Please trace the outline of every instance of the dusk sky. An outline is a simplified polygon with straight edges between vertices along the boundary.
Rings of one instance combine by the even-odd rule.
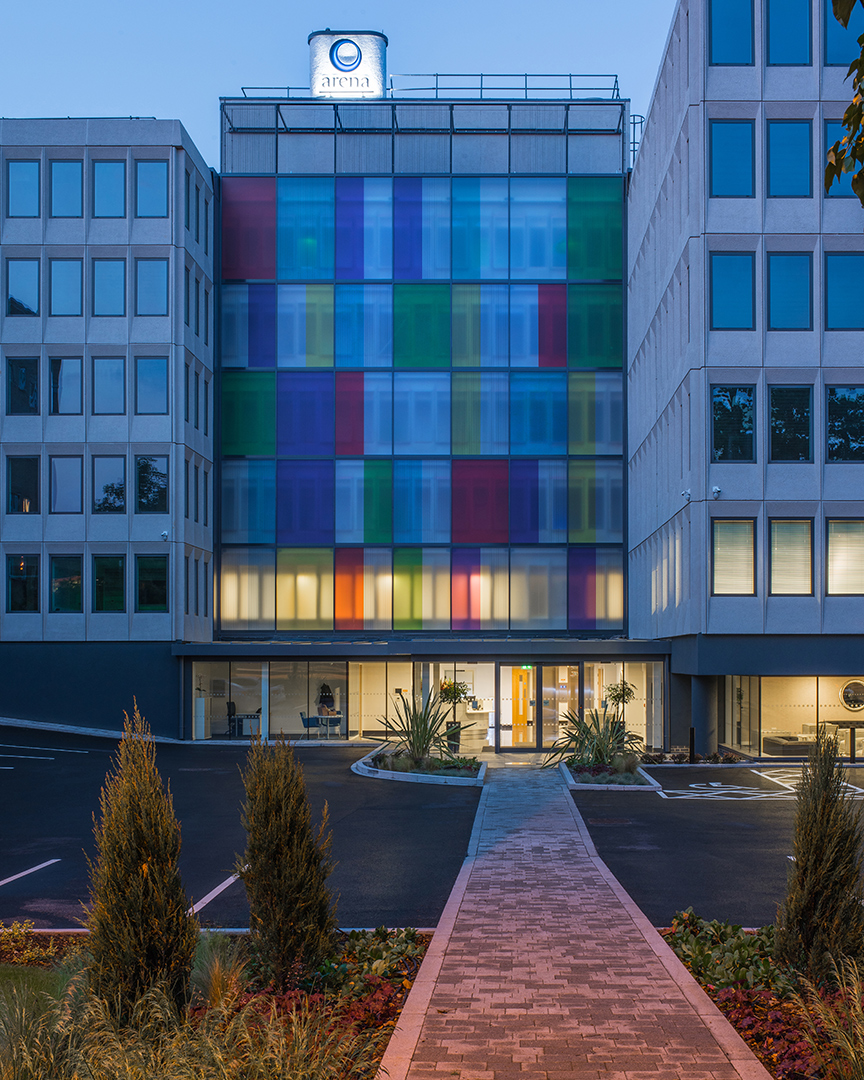
[[[389,73],[470,72],[619,74],[622,96],[631,97],[633,112],[646,112],[674,7],[673,0],[622,0],[614,5],[591,0],[519,0],[438,0],[433,6],[393,0],[337,1],[301,5],[263,0],[242,4],[227,0],[153,0],[143,5],[104,0],[41,0],[37,22],[29,4],[10,5],[4,13],[4,54],[0,72],[0,114],[6,117],[113,116],[151,116],[182,121],[209,164],[218,169],[218,97],[239,94],[241,86],[308,86],[308,33],[322,28],[383,30],[389,38]]]

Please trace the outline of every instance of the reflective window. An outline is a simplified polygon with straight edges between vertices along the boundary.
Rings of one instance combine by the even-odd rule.
[[[221,535],[224,543],[274,543],[276,526],[276,491],[275,462],[271,460],[225,460],[222,466]]]
[[[136,217],[166,217],[168,213],[168,161],[135,161],[136,189]]]
[[[861,302],[861,283],[864,278],[864,253],[826,253],[825,260],[825,286],[826,330],[864,330],[864,306]]]
[[[559,455],[567,453],[568,429],[568,408],[567,375],[563,372],[526,372],[511,375],[510,396],[510,445],[512,454],[538,456]]]
[[[565,279],[567,270],[567,203],[566,180],[562,178],[521,179],[510,180],[510,278],[515,279]]]
[[[83,213],[83,164],[79,161],[52,161],[50,165],[51,217],[80,218]]]
[[[450,325],[451,321],[450,288],[447,284],[425,283],[416,284],[396,283],[393,292],[393,367],[414,368],[441,368],[450,366]]]
[[[7,166],[7,213],[9,217],[38,217],[40,213],[39,161],[8,161]]]
[[[827,416],[826,420],[827,440],[827,458],[828,462],[851,461],[864,461],[864,387],[828,387],[827,392]]]
[[[749,120],[711,120],[710,125],[710,197],[741,198],[754,196],[754,122]]]
[[[82,557],[78,555],[52,555],[49,560],[50,568],[49,611],[56,613],[77,613],[82,611]]]
[[[509,354],[509,287],[505,284],[453,284],[452,289],[452,363],[454,367],[507,367]]]
[[[39,555],[8,555],[6,560],[7,570],[7,582],[6,611],[10,613],[21,612],[39,612]]]
[[[751,65],[753,61],[753,0],[709,0],[709,62],[714,65]]]
[[[126,188],[125,177],[126,165],[124,161],[96,161],[93,165],[93,216],[97,218],[123,218],[126,213]]]
[[[507,279],[508,273],[508,180],[503,178],[457,178],[452,181],[452,276],[456,279]]]
[[[767,64],[772,65],[800,66],[811,64],[811,0],[767,0],[766,6],[767,20]]]
[[[98,259],[93,261],[93,316],[125,316],[125,276],[126,262],[122,259]]]
[[[7,512],[14,514],[38,514],[40,509],[39,502],[39,457],[7,457]]]
[[[843,27],[834,17],[831,0],[824,0],[825,38],[825,65],[830,66],[840,66],[846,69],[860,52],[856,41],[864,31],[864,9],[857,3],[852,8],[847,27]]]
[[[770,536],[770,594],[775,595],[811,595],[813,590],[812,569],[812,520],[770,520],[769,524]]]
[[[136,264],[136,314],[140,316],[163,316],[168,314],[168,259],[137,259]]]
[[[787,387],[770,387],[770,460],[803,462],[812,461],[812,390],[811,386]]]
[[[126,507],[125,481],[126,477],[126,457],[121,455],[100,456],[92,458],[93,474],[93,494],[92,509],[93,513],[125,513]]]
[[[829,149],[848,135],[848,131],[840,121],[826,121],[824,125],[825,136],[824,141],[823,157],[828,154]],[[857,198],[852,188],[852,173],[845,173],[833,182],[825,197],[831,198]]]
[[[769,120],[767,124],[767,197],[798,198],[808,198],[812,196],[812,127],[810,121]]]
[[[864,520],[827,520],[827,594],[832,595],[864,595]]]
[[[136,558],[136,592],[137,596],[136,611],[144,613],[168,612],[168,556],[136,556]]]
[[[136,373],[136,387],[135,410],[137,414],[166,414],[168,410],[168,360],[164,357],[137,357],[135,361]]]
[[[38,387],[39,359],[35,357],[25,358],[17,358],[7,357],[6,366],[7,373],[6,396],[6,415],[39,415],[40,409]]]
[[[6,315],[11,316],[31,316],[39,314],[40,263],[38,259],[8,259],[7,264],[7,292]]]
[[[393,355],[393,299],[391,286],[384,285],[340,284],[335,287],[335,340],[334,344],[333,295],[325,293],[326,286],[280,286],[280,315],[279,362],[296,366],[302,361],[308,366],[329,366],[335,345],[335,362],[337,367],[390,367]],[[292,321],[290,307],[283,308],[283,294],[290,302],[292,290],[306,289],[305,315],[298,309]],[[283,326],[285,339],[289,343],[293,337],[298,343],[283,354]],[[301,329],[305,334],[305,359],[299,336]],[[286,322],[282,322],[284,309]]]
[[[49,412],[53,415],[73,415],[82,413],[82,358],[51,358],[49,362],[50,370],[50,391]]]
[[[393,538],[396,543],[449,543],[451,535],[451,462],[437,460],[395,460],[393,467]]]
[[[415,280],[448,278],[450,267],[450,240],[451,220],[449,179],[432,177],[395,177],[394,182],[394,277],[398,280]]]
[[[805,253],[781,253],[771,252],[767,257],[768,311],[768,328],[775,330],[812,330],[812,255]]]
[[[49,504],[49,512],[53,514],[79,514],[83,512],[83,457],[51,456],[49,460],[50,493]]]
[[[327,279],[334,277],[334,183],[332,178],[300,178],[291,177],[277,179],[277,277],[284,280],[300,279],[313,280]],[[230,242],[239,243],[232,234],[225,238],[231,254]],[[236,276],[270,277],[261,272]],[[234,276],[229,263],[225,273],[226,278]],[[245,229],[245,243],[249,243],[250,231]]]
[[[710,253],[711,326],[712,330],[741,329],[754,329],[754,255],[750,253]]]
[[[120,415],[125,413],[125,360],[121,357],[93,357],[92,363],[93,383],[93,395],[92,410],[94,415]]]
[[[80,316],[82,312],[82,293],[83,277],[81,260],[51,259],[49,263],[50,269],[50,315],[55,316]]]
[[[335,195],[335,277],[344,280],[387,279],[392,277],[392,257],[393,245],[392,182],[389,178],[337,177]]]
[[[416,455],[421,456],[446,455],[450,453],[450,426],[451,422],[450,377],[447,373],[395,373],[394,378],[394,452],[401,455]]]
[[[717,462],[750,462],[755,460],[754,421],[755,387],[743,387],[713,386],[712,391],[712,461]]]
[[[713,543],[713,572],[712,595],[755,595],[755,520],[732,520],[714,519],[712,523]]]
[[[168,457],[147,455],[135,457],[136,477],[136,513],[168,513]]]
[[[92,611],[97,612],[125,612],[125,557],[121,555],[114,556],[93,556],[93,588]]]

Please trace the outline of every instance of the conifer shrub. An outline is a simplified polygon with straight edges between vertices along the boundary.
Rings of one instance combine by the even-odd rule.
[[[237,871],[246,887],[250,908],[250,928],[252,943],[265,978],[277,989],[284,990],[296,975],[315,966],[334,954],[336,945],[336,904],[327,887],[327,879],[333,868],[330,855],[332,837],[328,828],[329,815],[326,804],[319,829],[313,829],[303,773],[291,747],[281,738],[271,745],[253,739],[243,774],[246,796],[242,820],[247,833],[246,853],[238,860]]]
[[[838,747],[836,738],[828,736],[822,731],[812,747],[798,787],[792,863],[789,870],[786,898],[778,910],[775,955],[778,960],[792,965],[817,984],[832,979],[832,958],[848,957],[856,961],[864,960],[864,913],[861,878],[862,860],[862,828],[859,810],[845,786],[846,773],[837,760]]]
[[[155,762],[155,743],[135,701],[132,720],[126,713],[123,733],[112,771],[108,774],[100,796],[100,819],[94,815],[95,859],[88,859],[90,873],[89,952],[88,974],[91,992],[106,1001],[120,1024],[128,1020],[137,1001],[154,986],[160,985],[181,1013],[188,1003],[189,977],[198,936],[198,919],[187,911],[189,904],[177,869],[182,841],[169,788],[164,787]]]

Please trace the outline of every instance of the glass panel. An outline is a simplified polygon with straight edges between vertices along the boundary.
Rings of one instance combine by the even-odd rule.
[[[662,751],[664,744],[663,699],[663,662],[649,662],[647,663],[625,663],[624,668],[624,678],[635,690],[635,697],[623,707],[624,721],[627,729],[634,732],[642,738],[645,750]]]
[[[393,326],[393,362],[395,367],[428,368],[450,367],[450,288],[444,284],[395,284],[393,302],[394,319]]]
[[[126,212],[125,199],[125,161],[112,161],[102,162],[98,161],[93,164],[94,192],[93,197],[93,217],[100,218],[124,217]]]
[[[509,418],[508,403],[509,384],[507,373],[457,373],[452,376],[452,454],[483,455],[507,454],[509,443],[508,422]]]
[[[308,738],[319,734],[319,729],[305,726],[301,716],[310,716],[309,701],[309,684],[308,661],[271,661],[269,667],[269,728],[271,736],[281,734],[294,738]]]
[[[537,713],[536,690],[537,668],[531,665],[514,666],[500,665],[500,708],[499,741],[501,748],[521,747],[527,749],[534,748],[537,740],[535,722]]]
[[[852,747],[851,740],[855,738],[856,756],[860,755],[864,749],[864,732],[859,728],[849,727],[850,721],[861,720],[860,703],[861,677],[835,676],[833,677],[819,677],[818,682],[818,723],[826,735],[837,737],[840,755],[850,755]],[[807,725],[803,738],[812,743],[816,738],[811,725]],[[808,747],[796,752],[806,754]]]
[[[731,748],[756,755],[760,754],[760,739],[759,735],[760,717],[760,681],[758,677],[738,676],[726,676],[724,680],[724,710],[725,728],[722,742]]]
[[[559,455],[567,452],[567,376],[563,373],[538,373],[511,374],[510,399],[510,431],[511,453],[515,455]]]
[[[82,262],[78,260],[63,260],[51,259],[50,264],[50,288],[51,292],[50,315],[55,316],[80,316],[82,312]]]
[[[383,374],[337,372],[335,386],[335,414],[336,418],[335,445],[337,455],[391,454],[393,442],[392,435],[392,375]]]
[[[168,161],[136,161],[136,217],[166,217],[168,213]]]
[[[82,217],[83,208],[82,189],[82,161],[55,161],[50,164],[51,188],[51,217]]]
[[[507,629],[509,621],[509,587],[508,552],[506,548],[475,547],[452,549],[451,587],[452,630],[491,629]]]
[[[39,612],[39,555],[7,555],[7,612]]]
[[[136,413],[141,414],[166,414],[168,410],[168,360],[164,357],[136,357]]]
[[[864,387],[828,387],[827,392],[827,461],[864,461]]]
[[[621,368],[623,361],[623,291],[620,285],[587,284],[570,286],[568,292],[568,322],[567,333],[569,366],[585,368],[608,367]]]
[[[811,61],[811,7],[810,0],[768,0],[766,5],[767,13],[767,61],[769,65],[809,65]]]
[[[222,236],[222,276],[224,280],[272,280],[276,275],[276,183],[273,177],[237,177],[227,176],[222,178],[221,188]]]
[[[124,513],[126,509],[125,474],[127,459],[123,456],[93,456],[93,513]]]
[[[578,716],[580,705],[580,671],[578,665],[571,666],[545,665],[541,668],[542,688],[541,710],[542,742],[544,748],[550,747],[563,731],[563,726],[568,713]]]
[[[857,520],[828,520],[827,593],[831,595],[864,595],[864,522]]]
[[[508,274],[508,180],[501,178],[455,178],[452,182],[453,216],[452,225],[453,279],[506,279]]]
[[[713,535],[713,577],[712,594],[717,595],[755,595],[755,553],[754,548],[755,522],[751,520],[716,520],[712,521]]]
[[[770,525],[770,563],[771,571],[770,592],[775,595],[812,595],[812,521],[771,520]]]
[[[332,279],[334,275],[334,184],[332,178],[305,178],[292,177],[277,179],[277,277],[281,279],[304,279],[313,280]]]
[[[392,254],[393,242],[392,219],[392,181],[388,178],[338,177],[336,181],[335,206],[336,278],[344,280],[383,279],[392,278]]]
[[[277,399],[276,454],[299,456],[323,455],[332,456],[334,452],[334,378],[331,372],[299,372],[285,373],[280,372],[276,379]]]
[[[450,453],[450,375],[442,373],[397,373],[394,377],[394,452],[398,454],[415,455],[445,455]]]
[[[484,285],[454,284],[452,288],[452,363],[454,367],[507,367],[509,352],[509,289],[507,285],[488,284]]]
[[[277,551],[277,630],[332,630],[334,602],[333,589],[333,553],[331,549],[308,548],[304,549],[281,549]]]
[[[334,562],[334,582],[335,628],[345,630],[374,629],[390,629],[392,625],[392,556],[389,549],[340,548],[335,551]]]
[[[326,737],[333,735],[347,735],[347,664],[343,662],[331,662],[319,660],[312,660],[309,665],[309,687],[310,707],[318,716],[322,734]]]
[[[222,542],[227,543],[271,544],[275,542],[276,522],[276,495],[275,462],[256,460],[247,461],[225,460],[222,464],[222,494],[221,511]]]
[[[570,548],[568,556],[568,568],[569,610],[568,625],[570,630],[614,630],[623,628],[624,610],[624,590],[623,557],[621,549],[586,548]]]
[[[279,461],[277,463],[277,539],[279,543],[303,545],[333,544],[335,526],[334,513],[334,461]]]
[[[510,462],[510,541],[517,543],[564,543],[567,539],[567,462],[548,460],[514,460]]]
[[[136,561],[137,583],[137,612],[168,612],[168,556],[137,556]]]
[[[262,734],[266,739],[268,731],[267,717],[264,711],[264,702],[269,701],[268,682],[269,666],[266,661],[249,660],[240,662],[232,661],[230,665],[230,679],[228,687],[229,698],[226,702],[227,732],[229,737],[248,737],[252,735]]]
[[[393,630],[450,630],[450,554],[448,550],[432,548],[395,548],[393,554]]]
[[[17,358],[7,357],[7,390],[6,407],[7,415],[39,415],[38,371],[39,367],[39,358]]]
[[[583,461],[569,462],[569,542],[574,543],[623,543],[623,515],[624,511],[623,466],[619,461]]]
[[[275,374],[262,372],[227,372],[222,374],[222,453],[226,456],[274,456],[276,441]]]
[[[840,66],[847,68],[860,52],[856,41],[864,31],[864,9],[856,4],[852,8],[846,29],[834,18],[831,4],[826,2],[823,6],[825,25],[825,64]]]
[[[454,543],[507,543],[509,538],[509,490],[508,463],[504,461],[468,461],[452,461],[452,538]]]
[[[713,386],[712,391],[712,403],[713,423],[712,460],[716,462],[755,461],[754,428],[754,409],[755,387],[723,387]]]
[[[83,512],[83,459],[79,457],[49,457],[50,483],[50,514],[78,514]]]
[[[7,457],[7,471],[8,513],[39,513],[39,457]]]
[[[572,280],[588,281],[619,280],[623,277],[623,186],[620,178],[591,177],[572,177],[567,180],[568,202],[568,277]]]
[[[93,261],[93,316],[125,316],[125,260],[100,260]]]
[[[349,698],[349,714],[351,718],[351,731],[363,736],[377,735],[384,738],[387,712],[391,707],[388,691],[388,668],[401,669],[407,665],[364,661],[363,663],[348,663]],[[410,698],[411,688],[410,666],[407,680],[396,674],[390,685],[404,691]]]
[[[222,320],[221,360],[223,368],[232,367],[246,368],[248,364],[249,350],[249,287],[244,285],[224,285],[222,289]]]
[[[242,548],[223,548],[221,559],[221,569],[219,578],[221,587],[221,625],[223,630],[273,630],[275,626],[275,602],[276,598],[274,556],[273,551]]]
[[[805,254],[769,253],[768,258],[768,311],[769,329],[812,329],[812,256]]]
[[[388,461],[368,461],[342,460],[335,463],[335,537],[337,543],[390,543],[392,539],[392,463]]]
[[[711,197],[740,198],[754,196],[754,121],[709,121],[711,166],[709,193]]]
[[[864,330],[864,307],[860,302],[859,284],[864,276],[864,254],[840,253],[831,253],[825,255],[826,283],[826,330]]]
[[[82,611],[82,556],[50,556],[50,578],[49,611],[57,613],[77,613]]]
[[[565,548],[541,548],[533,547],[512,547],[510,553],[510,627],[515,630],[544,630],[565,629],[567,622],[567,552]]]
[[[332,367],[334,355],[334,302],[332,285],[280,285],[277,289],[277,363],[279,367]]]
[[[770,457],[772,461],[812,461],[811,436],[812,425],[811,414],[812,387],[770,387],[771,431]]]
[[[93,612],[125,612],[125,557],[121,556],[93,556]]]
[[[714,65],[749,65],[753,63],[753,13],[752,0],[710,0],[709,21],[709,62]]]
[[[93,357],[93,413],[101,415],[119,415],[125,413],[125,362],[123,358]]]
[[[566,275],[566,242],[567,208],[566,180],[562,178],[534,178],[530,179],[512,179],[510,185],[510,279],[564,279]]]
[[[767,121],[767,147],[768,197],[812,197],[812,138],[811,123],[807,121]]]
[[[754,329],[754,319],[754,258],[752,254],[710,253],[711,275],[711,329]]]
[[[40,213],[39,161],[7,161],[8,199],[7,208],[9,217],[38,217]]]
[[[140,316],[160,316],[168,314],[168,260],[158,259],[138,259],[136,263],[137,282],[136,301],[136,314]]]
[[[30,316],[39,314],[39,260],[11,259],[7,261],[7,301],[6,314],[12,316],[19,315]]]
[[[853,173],[843,173],[840,178],[833,182],[827,194],[828,198],[857,198],[851,184]],[[842,123],[838,121],[826,121],[824,126],[825,132],[823,158],[833,145],[844,138],[848,133]]]
[[[565,367],[567,362],[567,310],[566,285],[518,285],[510,288],[510,364],[514,367]]]
[[[761,721],[762,743],[761,752],[766,756],[806,756],[810,748],[815,742],[817,715],[817,679],[796,677],[778,678],[762,677],[761,682]]]
[[[393,343],[393,301],[391,285],[337,285],[335,292],[335,354],[337,367],[388,367],[392,365]]]
[[[449,543],[451,524],[451,485],[449,461],[408,461],[396,460],[394,464],[393,481],[393,534],[395,543]]]
[[[444,178],[396,177],[394,181],[394,277],[398,280],[448,279],[450,268],[450,181]]]
[[[136,513],[168,513],[168,457],[158,456],[137,456],[136,460]]]

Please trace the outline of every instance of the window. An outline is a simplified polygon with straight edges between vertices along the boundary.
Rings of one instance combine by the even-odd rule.
[[[204,332],[204,344],[209,345],[209,325],[210,317],[209,313],[210,309],[210,292],[205,287],[204,294],[204,324],[203,328]]]
[[[136,513],[168,513],[168,456],[145,456],[135,457],[136,473]]]
[[[770,536],[770,594],[775,595],[811,595],[813,591],[812,570],[812,520],[770,520],[769,524]]]
[[[713,65],[752,65],[754,59],[753,0],[710,0],[709,19],[709,62]]]
[[[164,357],[137,357],[135,361],[136,369],[136,393],[135,408],[136,414],[143,415],[168,414],[168,359]]]
[[[194,331],[196,335],[200,335],[200,300],[201,284],[200,279],[196,278],[195,282],[194,305]]]
[[[768,315],[768,328],[772,330],[812,330],[812,256],[807,253],[782,253],[772,252],[767,255]]]
[[[209,223],[210,201],[205,199],[204,208],[204,248],[205,254],[209,254],[209,236],[210,232]],[[205,565],[205,576],[206,574],[206,564]]]
[[[712,595],[755,595],[755,520],[736,520],[712,519],[713,573]]]
[[[121,555],[115,556],[93,556],[93,588],[92,611],[99,613],[125,611],[125,557]]]
[[[770,460],[776,462],[808,462],[812,460],[812,390],[811,386],[783,387],[774,386],[769,389],[770,401]]]
[[[123,218],[126,213],[126,189],[125,174],[126,166],[124,161],[96,161],[93,165],[93,217],[98,218]]]
[[[204,381],[204,401],[203,405],[204,417],[204,432],[205,436],[209,434],[209,411],[210,407],[209,396],[209,390],[210,382],[206,378]]]
[[[823,4],[825,24],[825,65],[847,68],[860,52],[856,41],[864,31],[864,10],[856,3],[852,9],[847,27],[843,27],[834,17],[831,3],[825,0]]]
[[[49,491],[49,513],[54,514],[79,514],[83,512],[83,458],[67,456],[50,456],[49,461],[50,486]]]
[[[81,260],[51,259],[49,263],[50,279],[50,315],[55,316],[80,316],[82,312],[82,288],[83,268]]]
[[[187,616],[190,610],[190,558],[187,554],[184,559],[184,611]]]
[[[7,264],[7,292],[6,315],[11,316],[33,316],[39,314],[40,264],[38,259],[8,259]]]
[[[864,387],[828,387],[827,392],[827,458],[828,462],[864,461]]]
[[[203,565],[203,614],[206,618],[209,614],[209,563],[205,561]]]
[[[754,281],[754,255],[750,253],[710,253],[711,330],[750,330],[755,328]]]
[[[196,242],[200,242],[200,189],[196,184],[195,191],[195,238]]]
[[[184,320],[186,325],[190,326],[190,267],[184,268]]]
[[[184,515],[187,520],[190,515],[190,463],[188,459],[184,463]]]
[[[190,227],[190,183],[191,179],[189,171],[186,170],[184,180],[184,221],[185,227],[188,231]]]
[[[749,198],[754,196],[754,149],[755,145],[754,122],[750,120],[712,120],[709,125],[710,147],[710,196],[726,198]]]
[[[827,595],[864,595],[864,520],[827,520]]]
[[[812,198],[812,124],[807,121],[768,120],[767,128],[767,197],[772,198]]]
[[[7,560],[7,596],[6,609],[8,613],[29,612],[39,613],[39,555],[8,555]]]
[[[712,411],[713,423],[712,462],[751,462],[755,460],[754,423],[754,409],[755,387],[738,387],[712,386]]]
[[[198,465],[195,465],[193,469],[193,518],[195,522],[199,522],[199,484],[200,470]]]
[[[7,200],[7,216],[12,217],[40,217],[40,182],[38,161],[8,161],[7,166],[8,193]]]
[[[199,561],[196,557],[194,561],[194,613],[197,617],[199,613]]]
[[[136,314],[140,316],[163,316],[168,314],[168,259],[137,259],[136,264]]]
[[[825,258],[825,305],[827,330],[864,330],[864,307],[861,303],[860,284],[864,277],[864,253],[826,253]]]
[[[82,556],[52,555],[49,561],[50,584],[49,597],[49,610],[53,613],[77,613],[82,611]]]
[[[54,161],[50,163],[51,201],[51,216],[55,218],[78,218],[83,216],[83,164],[79,161]]]
[[[799,66],[810,65],[812,61],[811,48],[811,0],[767,0],[767,64],[772,65]]]
[[[136,556],[136,572],[137,612],[168,612],[168,560],[167,556]]]
[[[190,415],[190,365],[187,363],[184,368],[184,420],[189,423]]]
[[[121,357],[93,357],[92,363],[93,381],[93,397],[92,410],[94,415],[121,415],[125,413],[125,360]]]
[[[125,487],[126,461],[125,456],[115,456],[94,456],[92,460],[93,468],[93,513],[125,513],[126,509]]]
[[[827,154],[830,148],[849,133],[840,121],[826,121],[824,127],[825,138],[824,142],[823,159]],[[827,198],[857,198],[851,186],[852,173],[843,173],[839,179],[834,181],[826,194]]]
[[[564,178],[520,178],[510,180],[510,279],[565,279],[567,271],[566,249],[567,201],[566,182]]]
[[[7,457],[7,511],[12,514],[38,514],[40,510],[39,503],[39,457]]]
[[[126,312],[125,305],[125,274],[126,264],[124,259],[98,259],[93,261],[93,316],[124,316]]]
[[[136,161],[136,217],[168,217],[168,161]]]
[[[209,526],[209,481],[210,473],[205,470],[203,480],[203,522],[204,526]]]
[[[51,415],[76,415],[82,413],[82,360],[78,358],[51,358],[49,362],[50,370],[50,394],[49,411]]]
[[[39,415],[40,411],[38,384],[39,359],[35,357],[27,358],[17,358],[7,357],[7,380],[6,409],[7,415]]]
[[[193,405],[194,425],[195,429],[199,429],[200,417],[200,376],[197,370],[194,374],[194,390]]]

